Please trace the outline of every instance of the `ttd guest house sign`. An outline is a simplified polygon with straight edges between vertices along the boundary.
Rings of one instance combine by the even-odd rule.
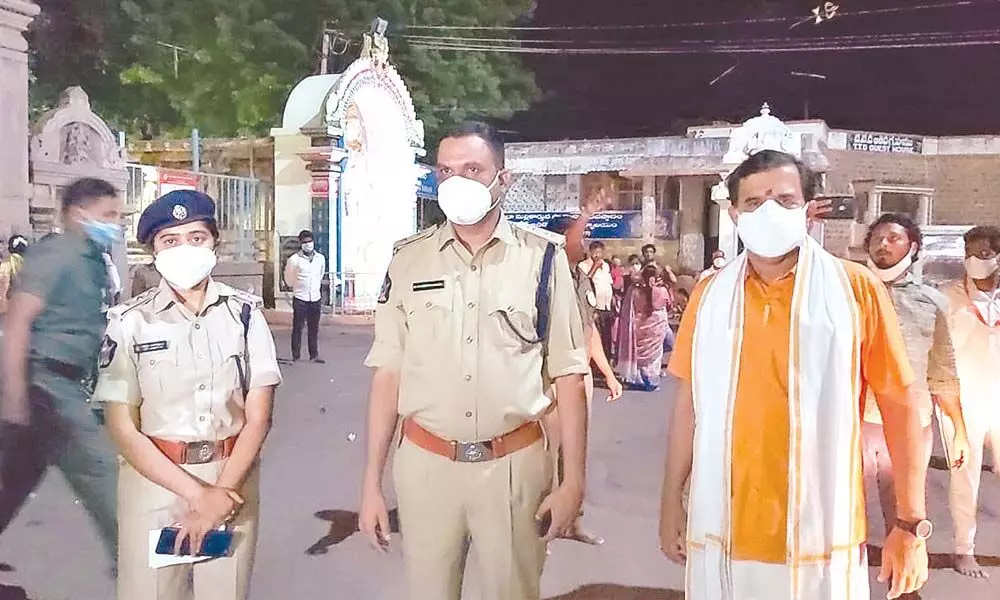
[[[868,133],[862,132],[853,132],[848,134],[847,145],[848,150],[865,152],[911,154],[922,154],[922,137],[911,136]]]

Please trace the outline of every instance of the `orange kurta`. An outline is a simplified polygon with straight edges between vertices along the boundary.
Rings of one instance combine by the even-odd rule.
[[[785,565],[787,559],[788,475],[790,422],[788,411],[788,367],[794,271],[768,285],[750,268],[745,287],[744,327],[733,419],[732,494],[732,550],[734,559]],[[870,387],[876,394],[900,393],[913,382],[914,377],[908,361],[893,304],[884,286],[860,264],[844,261],[861,317],[861,369],[863,384],[858,404],[860,414],[866,389]],[[697,313],[703,291],[709,279],[695,287],[681,323],[668,371],[689,383],[692,375],[692,349]],[[858,496],[855,507],[859,545],[864,541],[865,519],[861,464],[858,459]]]

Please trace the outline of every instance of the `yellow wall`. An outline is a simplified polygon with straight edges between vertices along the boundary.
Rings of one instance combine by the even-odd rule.
[[[296,132],[288,135],[275,134],[274,139],[275,156],[274,165],[275,205],[275,226],[278,235],[295,235],[302,230],[311,228],[312,215],[311,204],[311,176],[304,160],[299,157],[298,153],[307,151],[311,144],[310,138]]]

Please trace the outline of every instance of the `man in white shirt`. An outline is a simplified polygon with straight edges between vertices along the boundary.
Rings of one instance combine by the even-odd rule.
[[[302,230],[298,237],[301,247],[300,251],[289,258],[284,269],[284,281],[293,291],[293,327],[291,339],[292,359],[297,362],[300,358],[303,323],[307,326],[308,348],[311,362],[324,363],[318,352],[318,329],[321,312],[321,290],[327,279],[325,256],[315,252],[314,239],[312,231]]]
[[[613,293],[613,279],[610,265],[604,259],[605,245],[599,241],[592,241],[589,246],[589,258],[578,264],[578,269],[590,278],[593,284],[595,297],[596,324],[606,356],[612,356],[612,328],[614,317],[612,310]]]
[[[966,277],[945,291],[949,302],[950,323],[961,390],[961,400],[970,447],[966,468],[951,473],[950,506],[955,526],[955,569],[964,575],[984,579],[987,575],[974,558],[974,547],[978,495],[985,442],[990,441],[994,465],[1000,465],[1000,367],[1000,247],[1000,227],[982,226],[970,230],[964,235],[966,256]]]

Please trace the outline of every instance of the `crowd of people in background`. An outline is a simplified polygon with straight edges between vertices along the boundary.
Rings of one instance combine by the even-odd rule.
[[[594,288],[594,302],[597,312],[597,325],[605,352],[625,387],[632,390],[653,391],[659,388],[663,369],[674,342],[674,327],[684,309],[688,292],[679,284],[677,274],[668,266],[657,261],[655,245],[646,244],[640,254],[632,254],[624,260],[619,256],[606,257],[606,248],[603,242],[596,240],[589,244],[587,258],[576,267],[591,280]]]

